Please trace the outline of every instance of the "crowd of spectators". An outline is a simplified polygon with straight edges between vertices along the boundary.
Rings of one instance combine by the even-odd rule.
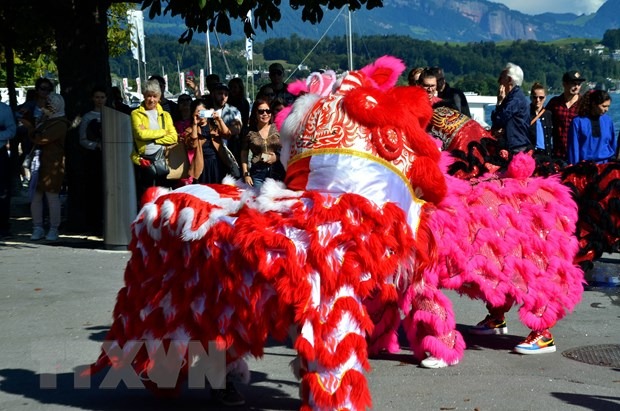
[[[134,165],[138,203],[146,188],[155,185],[174,187],[190,184],[221,183],[226,175],[233,175],[258,191],[267,177],[283,181],[286,172],[280,161],[280,143],[278,130],[273,124],[277,113],[294,102],[294,96],[288,92],[283,64],[274,63],[269,66],[269,82],[259,89],[253,102],[248,100],[242,79],[234,78],[224,84],[216,73],[206,76],[206,90],[201,94],[192,76],[185,81],[189,92],[174,99],[166,97],[166,83],[162,76],[154,75],[145,83],[142,91],[144,99],[137,108],[125,104],[120,88],[94,87],[91,91],[92,108],[70,124],[64,115],[64,101],[53,81],[47,78],[40,78],[28,93],[26,102],[12,110],[6,104],[0,103],[0,239],[11,235],[9,223],[11,194],[21,187],[29,192],[33,222],[32,240],[56,241],[60,227],[60,194],[67,190],[65,174],[65,155],[71,140],[75,140],[76,183],[69,194],[75,196],[81,220],[71,228],[102,235],[104,201],[101,114],[104,104],[130,116],[132,125],[133,149],[131,160]],[[586,79],[577,71],[567,71],[562,78],[564,92],[548,100],[545,84],[534,81],[527,97],[522,87],[525,75],[518,65],[508,62],[498,77],[497,104],[492,114],[492,131],[502,148],[514,153],[522,151],[553,158],[568,165],[585,160],[601,163],[617,158],[618,139],[608,112],[612,96],[599,90],[582,91]],[[465,92],[449,85],[441,67],[421,67],[409,70],[406,82],[410,85],[424,88],[433,107],[448,106],[466,116],[471,116]],[[176,145],[183,145],[188,165],[185,176],[173,179],[152,173],[153,155]]]

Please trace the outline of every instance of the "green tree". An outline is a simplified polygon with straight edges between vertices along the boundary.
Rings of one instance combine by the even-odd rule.
[[[249,37],[255,33],[255,29],[260,27],[265,32],[281,19],[280,9],[281,0],[220,0],[216,1],[198,0],[142,0],[142,10],[148,9],[151,18],[162,13],[162,3],[166,3],[163,13],[170,13],[174,15],[179,15],[184,19],[187,29],[181,36],[180,42],[190,42],[195,31],[204,32],[216,30],[220,33],[231,34],[231,19],[244,21],[244,33]],[[289,0],[290,7],[294,9],[302,8],[302,20],[314,24],[321,21],[323,17],[323,8],[336,9],[348,6],[351,11],[359,10],[365,3],[367,10],[383,6],[383,0]],[[251,10],[254,24],[246,17]]]
[[[15,88],[14,70],[13,56],[17,50],[21,54],[37,55],[41,53],[34,49],[37,43],[50,48],[50,54],[55,54],[59,81],[66,101],[67,113],[70,118],[86,110],[89,104],[89,92],[96,85],[111,85],[111,79],[109,61],[110,49],[107,14],[113,4],[126,3],[140,4],[152,16],[167,13],[183,16],[188,29],[181,37],[180,41],[189,43],[195,31],[204,32],[216,30],[220,33],[231,34],[230,19],[237,19],[245,21],[244,31],[250,36],[258,26],[265,31],[280,19],[280,0],[147,0],[139,1],[105,0],[89,1],[57,0],[52,4],[43,0],[18,0],[0,2],[0,42],[6,62],[7,84],[10,89]],[[348,6],[353,10],[359,9],[363,3],[369,9],[383,5],[381,0],[290,0],[291,7],[303,9],[302,20],[314,23],[321,20],[323,13],[321,7],[338,8]],[[247,14],[251,9],[254,17],[254,25],[250,25]],[[24,15],[28,24],[19,24],[24,22]],[[50,19],[50,9],[54,17]]]
[[[601,44],[613,50],[620,49],[620,29],[613,29],[611,30],[607,30],[604,34]]]
[[[11,106],[16,107],[15,85],[28,83],[29,79],[42,74],[47,69],[54,69],[55,67],[47,56],[52,55],[54,51],[54,44],[53,33],[47,17],[44,13],[36,13],[33,6],[32,2],[20,1],[8,1],[0,3],[0,59],[4,66],[0,72],[0,79],[8,86]],[[28,16],[27,24],[25,24],[24,16]],[[16,76],[16,67],[21,69]]]

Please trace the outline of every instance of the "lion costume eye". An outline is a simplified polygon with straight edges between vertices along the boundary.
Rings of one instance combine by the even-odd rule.
[[[378,154],[382,156],[385,159],[391,161],[396,159],[401,155],[403,148],[403,137],[401,131],[387,126],[389,127],[378,127],[373,130],[371,139],[373,144],[377,150]]]
[[[367,95],[366,98],[366,108],[370,109],[375,107],[378,105],[378,101],[373,97],[371,95]]]

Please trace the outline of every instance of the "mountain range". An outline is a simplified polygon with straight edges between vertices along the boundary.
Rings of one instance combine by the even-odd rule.
[[[537,15],[529,15],[510,9],[504,5],[484,0],[383,0],[383,7],[370,10],[362,9],[351,13],[352,31],[357,36],[386,35],[404,35],[423,40],[455,42],[467,42],[517,40],[550,41],[565,38],[586,38],[601,40],[606,30],[620,28],[620,0],[608,0],[594,13],[580,16],[569,13],[545,13]],[[325,9],[322,22],[316,25],[301,22],[301,10],[293,10],[285,0],[280,7],[282,17],[268,33],[257,30],[256,41],[263,41],[267,38],[287,38],[294,34],[300,37],[317,39],[324,35],[331,36],[343,36],[346,32],[347,11]],[[165,15],[150,20],[145,18],[145,34],[168,34],[178,37],[186,29],[182,18]],[[222,40],[243,38],[242,23],[232,22],[232,37],[223,36]]]

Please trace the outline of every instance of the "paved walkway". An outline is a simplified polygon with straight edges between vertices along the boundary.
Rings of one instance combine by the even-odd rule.
[[[20,411],[91,410],[195,410],[218,409],[211,401],[207,390],[185,390],[178,399],[160,399],[143,390],[115,389],[100,389],[105,372],[93,379],[90,387],[77,389],[73,371],[95,360],[110,323],[116,293],[123,283],[123,270],[130,256],[126,251],[104,251],[102,239],[61,235],[61,241],[53,244],[29,241],[30,224],[27,216],[16,216],[13,239],[0,244],[0,410]],[[620,366],[613,367],[593,365],[569,359],[562,353],[580,347],[607,344],[620,345],[620,288],[587,288],[578,309],[554,327],[558,353],[524,357],[510,351],[528,332],[518,321],[514,310],[507,315],[510,334],[491,337],[474,337],[466,334],[467,327],[484,317],[485,309],[482,303],[448,293],[454,303],[459,330],[464,333],[468,348],[461,363],[456,366],[437,370],[421,369],[413,359],[405,341],[401,353],[371,360],[372,371],[368,375],[375,410],[620,410]],[[237,409],[262,410],[293,410],[299,408],[298,385],[287,366],[296,353],[284,343],[271,343],[262,359],[249,361],[252,373],[250,386],[240,386],[248,405]],[[599,266],[605,269],[618,269],[613,261]],[[615,362],[620,354],[617,347]]]

